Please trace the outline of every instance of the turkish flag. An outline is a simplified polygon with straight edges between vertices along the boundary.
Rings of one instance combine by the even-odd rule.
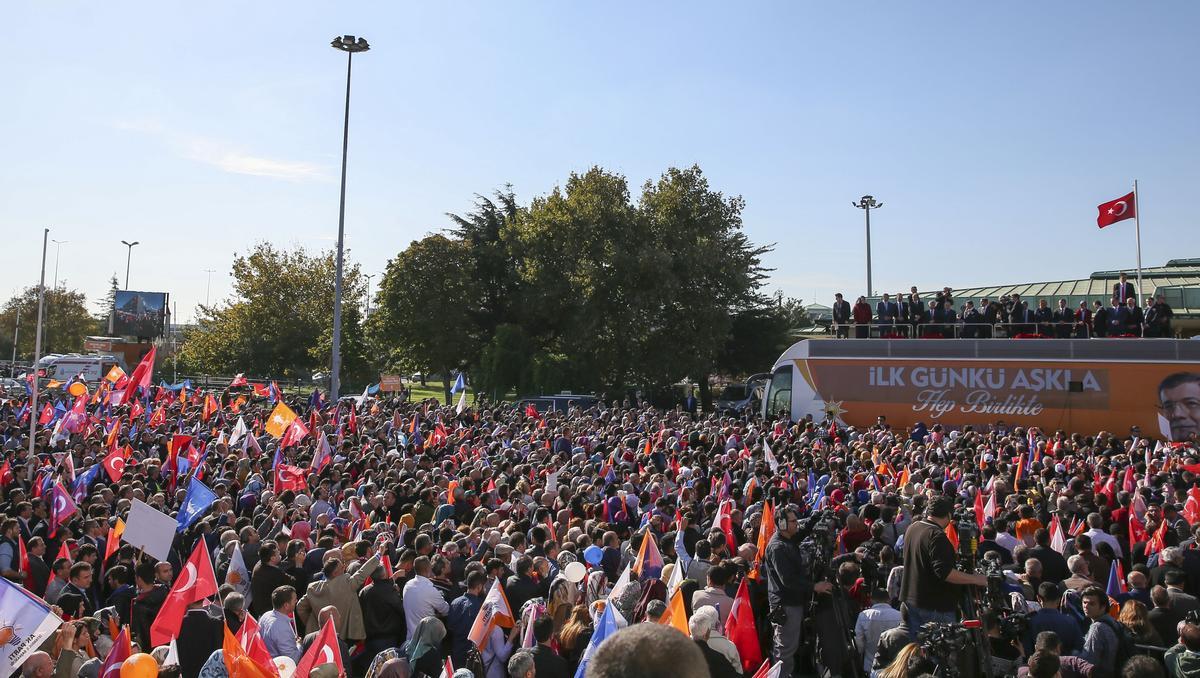
[[[239,645],[249,658],[262,669],[269,674],[276,674],[271,654],[267,649],[263,640],[259,634],[259,626],[253,615],[247,614],[245,619],[236,636]]]
[[[123,453],[118,451],[114,451],[105,457],[102,464],[113,483],[120,482],[125,470],[126,460]]]
[[[299,416],[293,419],[282,437],[280,444],[280,449],[286,449],[290,446],[297,444],[305,438],[309,433],[309,429],[300,421]]]
[[[229,386],[231,388],[239,387],[243,387],[248,385],[248,380],[245,378],[244,373],[238,373],[231,382]]]
[[[1135,194],[1132,192],[1122,197],[1098,206],[1097,226],[1101,228],[1123,220],[1135,217],[1136,213]]]
[[[213,596],[217,593],[216,577],[205,541],[200,539],[180,574],[176,579],[169,593],[151,627],[151,641],[154,646],[165,645],[178,636],[184,615],[189,605],[197,601]]]
[[[304,470],[295,466],[279,463],[274,470],[274,492],[277,495],[286,490],[290,490],[298,492],[302,492],[306,490],[307,486],[304,475]]]
[[[726,635],[733,643],[737,649],[741,659],[743,671],[748,672],[752,670],[761,663],[763,659],[746,580],[742,579],[732,604],[725,624]]]
[[[131,640],[130,642],[128,627],[122,627],[103,663],[98,674],[98,678],[119,678],[121,664],[132,655]]]
[[[308,676],[314,668],[326,664],[337,664],[339,676],[344,673],[336,632],[330,617],[322,627],[316,639],[298,664],[294,676]]]

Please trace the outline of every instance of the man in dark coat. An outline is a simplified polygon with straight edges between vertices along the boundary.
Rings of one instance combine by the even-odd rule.
[[[224,628],[222,619],[211,617],[205,607],[205,601],[198,601],[190,605],[181,623],[177,644],[182,678],[196,678],[205,662],[214,651],[222,648]]]
[[[259,561],[251,576],[251,612],[256,618],[271,609],[271,595],[276,588],[286,585],[295,586],[295,580],[280,568],[281,557],[276,542],[264,542],[259,549]]]

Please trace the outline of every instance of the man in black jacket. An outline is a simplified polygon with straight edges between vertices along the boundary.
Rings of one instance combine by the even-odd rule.
[[[768,597],[773,634],[772,651],[773,659],[782,663],[780,676],[791,676],[794,668],[794,656],[799,647],[805,609],[812,592],[827,593],[832,590],[832,584],[825,582],[814,583],[810,578],[810,569],[795,540],[799,529],[799,513],[796,507],[789,505],[776,513],[776,532],[765,549],[764,564],[767,575]]]
[[[382,577],[360,590],[358,595],[361,608],[366,635],[364,656],[368,657],[368,662],[379,652],[388,648],[402,646],[406,632],[404,608],[400,591],[397,587],[395,577],[403,577],[403,570],[397,570],[392,578]]]
[[[1103,338],[1107,336],[1112,322],[1111,312],[1109,308],[1105,307],[1099,299],[1094,302],[1094,310],[1092,314],[1092,336],[1098,338]]]
[[[133,605],[131,628],[133,638],[142,648],[153,648],[150,637],[150,627],[157,616],[169,592],[168,587],[155,581],[155,563],[143,561],[135,569],[135,583],[137,592]]]
[[[535,677],[540,678],[569,678],[573,675],[566,660],[556,654],[549,644],[553,634],[554,621],[549,615],[544,615],[537,618],[533,625],[534,636],[537,644],[531,651],[534,658],[535,668]]]
[[[184,678],[194,678],[199,675],[200,669],[214,651],[221,648],[223,643],[223,619],[211,617],[205,607],[205,601],[196,601],[190,605],[181,622],[177,644],[181,673]]]
[[[1119,282],[1114,283],[1112,290],[1112,296],[1117,299],[1120,304],[1125,304],[1127,299],[1135,299],[1135,304],[1138,294],[1132,282],[1127,280],[1127,274],[1123,272],[1119,276]]]
[[[276,542],[268,541],[261,545],[259,551],[259,561],[251,576],[251,612],[256,618],[271,609],[271,596],[274,590],[282,586],[295,586],[295,580],[280,568],[281,559]]]
[[[958,602],[961,597],[958,587],[962,585],[987,586],[987,575],[965,573],[955,568],[956,559],[954,549],[945,533],[945,528],[950,522],[954,503],[951,498],[942,496],[931,501],[924,517],[913,522],[905,532],[903,551],[904,565],[900,597],[903,612],[907,615],[911,641],[915,642],[917,631],[926,623],[932,621],[950,623],[955,622]]]
[[[849,330],[851,319],[851,307],[849,302],[845,301],[841,292],[835,294],[835,302],[832,309],[832,320],[834,324],[836,336],[838,338],[848,338]]]
[[[539,585],[531,578],[532,559],[527,556],[522,556],[517,560],[515,574],[509,577],[504,587],[504,591],[514,613],[520,610],[523,605],[528,601],[539,596]]]

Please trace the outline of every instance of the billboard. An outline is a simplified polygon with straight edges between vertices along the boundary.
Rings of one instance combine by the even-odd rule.
[[[811,414],[820,422],[827,414],[851,426],[871,426],[881,414],[893,425],[908,426],[918,421],[956,428],[966,425],[994,424],[1001,421],[1010,426],[1036,426],[1045,430],[1063,429],[1074,432],[1094,433],[1103,430],[1122,434],[1137,425],[1145,434],[1180,441],[1200,433],[1200,365],[1193,362],[1143,362],[1008,360],[940,360],[795,358],[795,382],[792,386],[793,411],[800,415]]]
[[[161,337],[164,331],[165,313],[167,302],[167,293],[119,290],[115,291],[112,328],[112,333],[119,335],[153,338]]]

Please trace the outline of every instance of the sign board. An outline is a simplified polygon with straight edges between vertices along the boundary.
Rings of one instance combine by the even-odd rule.
[[[380,391],[387,392],[397,392],[402,390],[402,380],[400,375],[394,374],[380,374]]]
[[[118,290],[114,295],[112,333],[118,335],[155,338],[163,335],[167,301],[167,293]]]
[[[126,523],[126,527],[121,537],[122,541],[142,550],[147,554],[161,561],[167,561],[176,532],[177,524],[176,520],[135,498]]]
[[[792,384],[791,399],[818,420],[828,415],[853,426],[868,427],[881,415],[894,425],[909,425],[917,421],[954,427],[1003,421],[1010,426],[1036,426],[1044,430],[1096,431],[1107,430],[1123,435],[1133,425],[1147,434],[1181,441],[1200,431],[1200,409],[1190,409],[1200,398],[1200,370],[1195,363],[1007,360],[808,359],[795,360],[797,380]]]

